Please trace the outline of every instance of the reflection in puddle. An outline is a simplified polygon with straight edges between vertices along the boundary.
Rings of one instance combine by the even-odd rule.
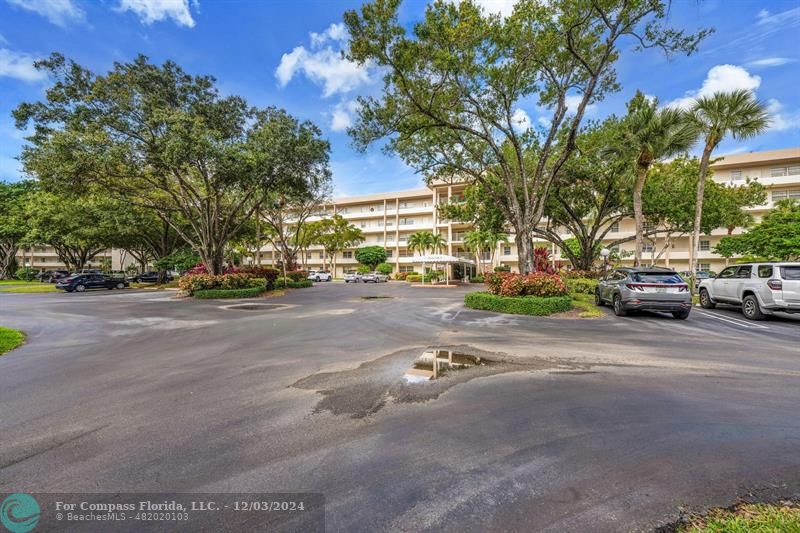
[[[245,304],[238,304],[223,306],[222,309],[228,309],[249,311],[266,310],[270,310],[288,307],[286,305],[282,304],[249,303]]]
[[[426,351],[416,359],[413,366],[405,372],[404,378],[407,383],[421,383],[437,379],[448,372],[465,369],[476,366],[484,366],[488,362],[477,356],[443,349],[432,349]]]

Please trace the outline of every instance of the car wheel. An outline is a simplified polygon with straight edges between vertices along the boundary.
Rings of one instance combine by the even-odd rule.
[[[599,290],[596,290],[595,293],[595,305],[598,306],[604,306],[604,303],[600,295],[600,294]]]
[[[84,292],[86,289],[85,285],[81,284],[80,284],[76,286],[75,289],[78,292]]]
[[[320,282],[320,278],[319,277],[315,277],[314,281],[318,283]]]
[[[613,298],[613,306],[614,312],[616,316],[623,317],[627,315],[627,311],[624,308],[619,294],[615,294]]]
[[[125,284],[121,282],[116,285],[117,290],[118,289],[123,289],[125,288]]]
[[[685,311],[680,311],[672,312],[672,315],[674,318],[684,320],[688,318],[690,314],[690,310],[683,310]]]
[[[716,307],[716,305],[711,299],[706,288],[701,288],[699,295],[699,299],[701,306],[705,309],[712,309]]]
[[[765,317],[761,310],[756,297],[752,295],[749,295],[744,298],[742,308],[743,313],[746,318],[752,320],[763,320]]]

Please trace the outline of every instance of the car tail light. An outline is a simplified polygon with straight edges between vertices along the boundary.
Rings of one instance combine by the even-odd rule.
[[[687,286],[689,285],[681,285],[678,287],[678,291],[681,292],[688,292],[689,287]]]
[[[774,290],[782,290],[782,280],[776,279],[772,279],[767,282],[767,286],[771,289]]]
[[[626,284],[626,287],[631,290],[642,292],[645,292],[645,288],[640,285],[632,284]]]

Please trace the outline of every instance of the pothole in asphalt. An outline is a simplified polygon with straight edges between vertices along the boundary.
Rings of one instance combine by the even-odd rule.
[[[371,300],[388,299],[392,299],[395,297],[391,296],[372,295],[370,296],[361,296],[360,298],[364,300]]]
[[[244,304],[236,304],[224,306],[221,306],[222,309],[238,310],[245,311],[262,311],[279,309],[288,307],[287,305],[279,304],[255,303],[246,303]]]
[[[389,403],[413,403],[433,400],[454,386],[477,378],[512,372],[560,369],[582,369],[582,366],[559,360],[534,357],[519,358],[496,352],[488,352],[464,345],[451,346],[438,346],[401,350],[361,364],[356,368],[346,370],[317,373],[298,380],[291,386],[302,389],[317,391],[322,397],[315,406],[315,412],[328,411],[335,415],[348,415],[354,418],[362,418],[376,413]]]

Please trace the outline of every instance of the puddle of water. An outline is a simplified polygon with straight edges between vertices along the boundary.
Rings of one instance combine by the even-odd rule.
[[[272,310],[287,307],[282,304],[248,303],[246,304],[237,304],[233,305],[223,306],[224,309],[228,309],[249,311]]]
[[[382,299],[392,299],[395,297],[389,296],[361,296],[361,299],[367,300]]]
[[[403,377],[406,382],[411,384],[422,383],[437,379],[449,372],[465,369],[476,366],[485,366],[489,361],[474,355],[457,352],[452,350],[436,349],[429,349],[417,358],[412,367],[406,371]]]

